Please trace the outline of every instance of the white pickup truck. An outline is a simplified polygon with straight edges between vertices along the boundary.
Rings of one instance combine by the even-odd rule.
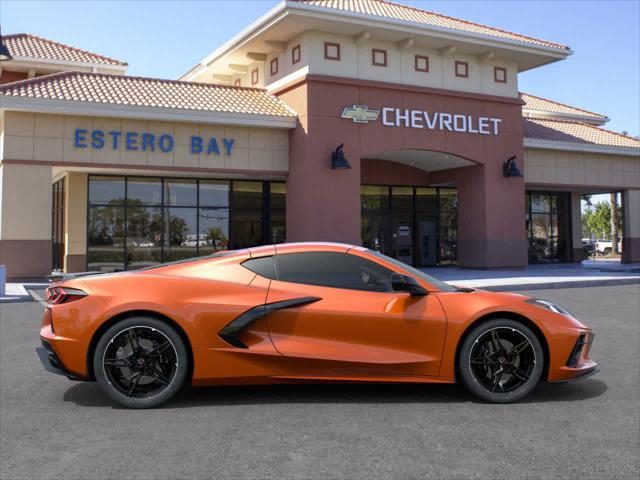
[[[597,240],[595,243],[595,250],[597,254],[608,255],[612,253],[612,249],[613,245],[611,240]],[[621,253],[622,251],[622,244],[621,239],[618,243],[618,252]]]

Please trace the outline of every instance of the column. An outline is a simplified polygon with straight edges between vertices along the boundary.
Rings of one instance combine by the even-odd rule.
[[[640,262],[640,190],[628,190],[623,192],[622,196],[624,216],[624,237],[622,241],[622,263]]]
[[[478,166],[460,168],[456,174],[456,180],[458,191],[458,265],[467,268],[503,268],[524,267],[528,264],[527,257],[526,226],[525,219],[525,192],[523,179],[519,177],[504,178],[495,166]]]
[[[65,242],[64,271],[68,273],[86,271],[87,227],[87,205],[88,177],[86,173],[77,173],[73,172],[66,175],[65,208]]]
[[[579,192],[571,192],[570,206],[571,216],[571,228],[572,236],[570,256],[570,261],[578,263],[585,259],[584,250],[582,246],[582,235],[581,212],[581,196]]]
[[[288,242],[305,241],[328,241],[361,244],[360,165],[360,151],[357,124],[336,120],[336,114],[345,103],[339,96],[319,87],[312,96],[308,92],[304,84],[279,96],[299,114],[297,128],[290,133],[289,166],[286,200],[286,226]],[[331,169],[331,154],[340,143],[344,143],[344,153],[352,169]],[[307,112],[307,103],[313,103],[315,114]]]
[[[22,165],[3,162],[0,166],[0,264],[6,265],[8,278],[21,278],[40,277],[50,274],[52,269],[51,214],[51,190],[52,174],[51,167],[36,165]]]

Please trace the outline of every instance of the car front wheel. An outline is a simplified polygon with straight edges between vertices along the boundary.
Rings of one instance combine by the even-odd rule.
[[[188,369],[188,356],[183,340],[173,327],[166,323],[152,317],[131,317],[112,326],[101,337],[94,352],[93,363],[96,381],[109,397],[118,403],[128,408],[153,408],[165,402],[175,395],[185,381]]]
[[[544,354],[540,342],[535,334],[527,327],[521,323],[510,319],[495,319],[483,323],[474,328],[465,339],[459,353],[459,371],[461,380],[472,393],[486,401],[496,403],[506,403],[518,400],[530,393],[540,381],[544,368]]]

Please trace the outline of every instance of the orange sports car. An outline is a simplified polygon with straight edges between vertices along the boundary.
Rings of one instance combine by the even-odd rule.
[[[453,287],[385,255],[360,247],[340,244],[302,243],[267,246],[231,251],[135,271],[82,277],[62,282],[48,288],[38,356],[47,370],[78,380],[97,381],[107,395],[128,408],[150,408],[169,400],[187,381],[195,386],[280,383],[301,381],[462,383],[474,394],[488,402],[511,402],[526,396],[540,381],[561,382],[584,378],[599,371],[588,355],[595,334],[564,309],[547,301],[519,295]]]

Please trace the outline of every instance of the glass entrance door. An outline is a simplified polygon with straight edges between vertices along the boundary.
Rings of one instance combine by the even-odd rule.
[[[569,216],[569,201],[568,194],[564,192],[526,192],[526,214],[527,232],[529,244],[529,263],[536,263],[563,262],[568,260],[568,251],[570,235]]]
[[[363,185],[361,189],[361,204],[362,240],[365,247],[381,252],[410,265],[421,267],[456,263],[457,219],[457,191],[453,189],[445,189],[421,187]]]

